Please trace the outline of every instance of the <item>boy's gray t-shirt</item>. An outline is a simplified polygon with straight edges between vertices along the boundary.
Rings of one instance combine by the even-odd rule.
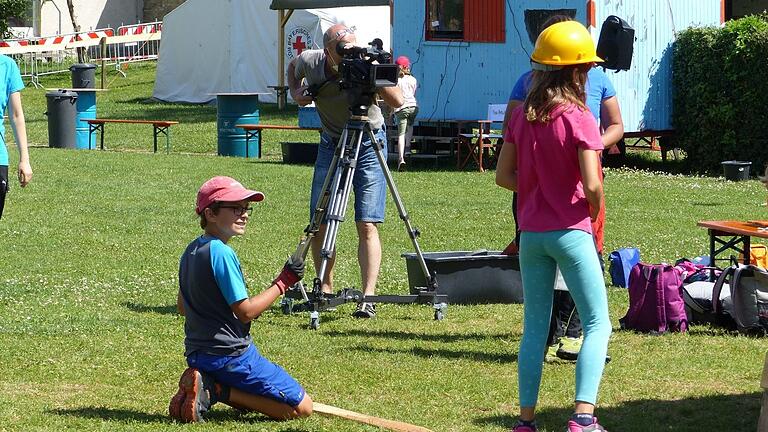
[[[326,56],[323,50],[308,50],[301,53],[294,62],[296,80],[306,79],[308,85],[324,84],[320,89],[316,98],[315,102],[324,132],[335,138],[339,138],[350,116],[349,108],[350,104],[346,92],[342,92],[339,86],[339,76],[328,81],[324,67]],[[368,108],[368,119],[374,132],[382,127],[384,120],[380,109],[374,101]]]

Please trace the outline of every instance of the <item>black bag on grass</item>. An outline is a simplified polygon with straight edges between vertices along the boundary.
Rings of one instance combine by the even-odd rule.
[[[736,326],[731,314],[732,306],[730,286],[729,282],[734,274],[734,267],[729,267],[722,271],[715,282],[703,281],[697,281],[684,285],[681,290],[687,316],[690,324],[710,324],[735,330]]]
[[[751,335],[763,336],[768,335],[768,270],[750,264],[745,266],[741,265],[734,270],[734,274],[731,284],[731,294],[733,305],[733,317],[740,333]]]

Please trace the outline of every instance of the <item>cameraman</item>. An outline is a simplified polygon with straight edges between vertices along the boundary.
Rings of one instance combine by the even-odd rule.
[[[355,45],[356,39],[353,31],[344,25],[336,24],[329,28],[323,36],[324,49],[304,51],[290,62],[286,73],[291,96],[301,107],[314,101],[322,124],[322,132],[311,190],[310,217],[314,213],[337,143],[350,116],[350,102],[346,91],[340,89],[339,82],[340,78],[339,69],[342,59],[336,49],[338,45],[349,47]],[[369,137],[364,134],[353,180],[355,199],[355,218],[358,237],[358,257],[362,280],[362,288],[366,296],[374,295],[381,262],[381,245],[376,224],[383,222],[387,187],[384,175]],[[368,109],[368,119],[377,141],[383,146],[383,154],[387,154],[384,121],[380,108],[372,101]],[[401,91],[396,87],[377,88],[377,93],[389,106],[398,107],[403,103]],[[327,226],[324,222],[320,228],[318,235],[312,243],[313,260],[317,271],[321,262],[320,249]],[[327,273],[322,287],[323,293],[333,293],[333,268],[336,251],[328,260]],[[375,304],[362,302],[352,316],[360,318],[375,318]],[[311,88],[312,96],[306,91]]]

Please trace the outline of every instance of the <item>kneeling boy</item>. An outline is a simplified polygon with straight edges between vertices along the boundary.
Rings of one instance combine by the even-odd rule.
[[[170,400],[169,412],[172,417],[183,422],[198,422],[214,403],[221,402],[239,409],[258,411],[274,419],[284,420],[309,416],[312,412],[312,400],[297,381],[281,368],[260,355],[250,336],[250,323],[269,307],[285,290],[303,277],[305,263],[289,260],[271,286],[253,297],[248,296],[245,282],[237,255],[227,243],[234,236],[243,234],[252,210],[249,203],[264,200],[264,193],[247,189],[230,177],[219,176],[206,181],[198,191],[196,210],[204,233],[189,244],[181,258],[179,273],[178,311],[185,316],[185,355],[189,366],[180,377],[178,392]]]

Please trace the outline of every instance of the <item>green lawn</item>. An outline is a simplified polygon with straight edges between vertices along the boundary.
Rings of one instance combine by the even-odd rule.
[[[288,423],[275,423],[255,414],[244,414],[216,405],[205,424],[190,427],[171,422],[165,411],[183,367],[183,319],[175,311],[178,258],[186,244],[200,232],[193,210],[196,190],[210,175],[227,174],[265,192],[267,200],[257,205],[246,235],[231,242],[240,255],[251,293],[266,287],[295,247],[307,220],[311,167],[278,164],[280,133],[265,134],[265,158],[257,161],[216,156],[215,107],[142,103],[152,95],[153,67],[131,67],[126,78],[110,76],[110,91],[97,97],[100,117],[177,119],[172,154],[150,154],[151,134],[146,128],[114,127],[110,132],[111,152],[47,149],[44,91],[30,88],[22,93],[32,142],[33,183],[22,191],[14,183],[0,227],[0,414],[0,430],[171,430],[358,431],[378,429],[320,416]],[[517,409],[516,355],[521,335],[522,305],[449,306],[446,319],[436,323],[428,306],[381,305],[375,321],[352,320],[351,303],[325,314],[319,331],[307,330],[308,315],[283,316],[276,306],[254,323],[252,335],[263,353],[293,373],[316,401],[373,415],[411,422],[438,431],[505,431],[513,426]],[[755,431],[761,394],[759,382],[767,341],[727,334],[716,328],[697,326],[688,333],[656,337],[617,330],[612,336],[597,414],[608,430],[625,432],[726,430]],[[607,212],[606,252],[624,246],[638,246],[644,261],[657,262],[707,254],[707,234],[695,224],[702,219],[766,219],[765,189],[756,181],[733,183],[722,179],[672,175],[650,170],[610,169],[606,179]],[[425,251],[501,249],[511,240],[514,226],[510,211],[510,194],[495,186],[493,172],[457,172],[449,168],[395,172],[395,180],[414,223],[422,232],[421,245]],[[542,431],[561,431],[571,410],[574,384],[573,364],[548,364],[544,367],[539,420]],[[391,199],[381,231],[384,253],[379,292],[407,293],[407,277],[401,253],[412,250]],[[339,236],[337,286],[359,286],[354,228],[345,222]],[[608,287],[611,317],[615,329],[628,304],[626,290]],[[262,122],[295,124],[295,108],[283,114],[265,105]],[[660,167],[656,161],[643,155],[643,166]],[[46,87],[64,86],[68,76]],[[11,150],[12,166],[18,156]]]

